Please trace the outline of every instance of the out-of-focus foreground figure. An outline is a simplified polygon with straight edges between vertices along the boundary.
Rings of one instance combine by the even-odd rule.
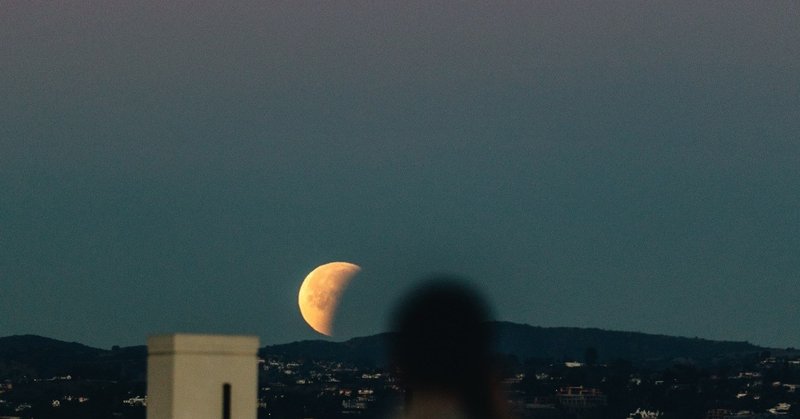
[[[491,356],[491,333],[489,321],[489,310],[481,295],[457,279],[438,277],[428,281],[420,288],[410,294],[395,311],[392,327],[393,335],[390,358],[406,393],[405,418],[458,418],[479,419],[507,417],[505,406],[500,397],[498,384],[492,367]]]

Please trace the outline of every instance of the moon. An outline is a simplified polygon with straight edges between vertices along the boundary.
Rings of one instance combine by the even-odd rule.
[[[298,301],[301,315],[311,328],[320,333],[327,336],[333,336],[333,322],[343,293],[351,281],[361,269],[358,265],[347,262],[331,262],[317,267],[306,276],[299,290]]]

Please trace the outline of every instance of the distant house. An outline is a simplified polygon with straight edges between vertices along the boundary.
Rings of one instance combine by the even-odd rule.
[[[569,387],[561,388],[556,395],[556,402],[570,412],[574,412],[582,410],[591,409],[606,406],[607,402],[607,397],[598,389],[579,386],[581,387]]]

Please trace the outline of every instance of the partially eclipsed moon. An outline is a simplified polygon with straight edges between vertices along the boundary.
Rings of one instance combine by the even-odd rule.
[[[334,318],[344,291],[352,279],[362,269],[357,265],[345,262],[331,262],[318,267],[308,274],[302,284],[299,291],[298,300],[300,311],[304,319],[315,331],[328,336],[332,336]]]

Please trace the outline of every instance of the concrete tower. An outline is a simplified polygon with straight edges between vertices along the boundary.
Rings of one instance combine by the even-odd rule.
[[[253,336],[239,336],[175,334],[148,337],[147,404],[147,419],[256,419],[257,385],[257,351],[259,344],[258,338]]]

